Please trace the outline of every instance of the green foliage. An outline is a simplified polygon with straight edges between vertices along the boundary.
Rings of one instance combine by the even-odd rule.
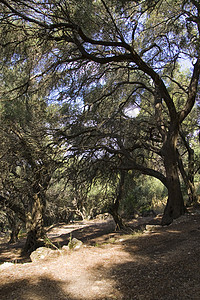
[[[87,202],[86,206],[88,212],[91,217],[95,217],[97,215],[108,211],[109,206],[112,202],[113,196],[115,192],[115,186],[111,183],[113,182],[109,182],[109,178],[107,178],[107,182],[105,183],[104,183],[100,181],[94,182],[96,183],[92,185],[90,190],[87,196]]]
[[[199,149],[197,145],[196,132],[199,126],[199,105],[194,106],[200,70],[198,65],[199,51],[199,9],[197,1],[159,1],[124,1],[76,0],[62,1],[55,0],[47,1],[10,1],[1,3],[0,27],[2,71],[0,76],[1,116],[0,132],[2,144],[0,165],[4,168],[1,178],[6,194],[11,194],[17,203],[21,199],[22,206],[27,207],[33,194],[33,187],[49,200],[49,211],[56,211],[58,205],[63,212],[67,208],[81,213],[82,217],[94,215],[107,209],[117,197],[120,170],[132,171],[134,175],[126,178],[122,207],[123,212],[147,211],[152,207],[152,203],[166,198],[165,190],[152,176],[159,179],[165,186],[170,172],[167,168],[169,160],[168,151],[164,151],[167,146],[174,150],[173,155],[179,150],[185,172],[198,180]],[[178,135],[182,129],[185,140],[194,150],[194,167],[191,173],[191,162],[186,145]],[[182,71],[180,67],[180,61],[183,57],[193,64],[188,72]],[[127,109],[139,109],[138,116],[126,114]],[[138,174],[150,175],[147,180]],[[178,168],[176,159],[173,168]],[[177,170],[177,178],[173,182],[179,181]]]
[[[126,182],[124,196],[123,200],[121,204],[121,209],[124,215],[128,216],[129,215],[135,216],[133,215],[138,213],[138,212],[142,214],[149,211],[154,210],[157,212],[162,212],[163,208],[162,204],[166,198],[167,192],[166,188],[156,179],[151,177],[147,177],[142,175],[137,177],[131,175]]]

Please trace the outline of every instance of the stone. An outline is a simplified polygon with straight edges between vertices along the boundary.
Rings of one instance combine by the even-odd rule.
[[[4,263],[0,265],[0,270],[3,270],[8,268],[12,266],[14,266],[14,264],[10,262],[4,262]]]
[[[45,260],[53,259],[56,258],[61,255],[61,251],[59,250],[53,250],[49,248],[44,247],[40,247],[38,248],[34,251],[31,253],[30,257],[32,262],[37,262],[42,260],[46,261]]]
[[[70,249],[69,250],[69,246],[64,245],[61,250],[63,254],[68,254]]]
[[[72,239],[68,244],[69,249],[77,250],[77,249],[81,248],[82,244],[83,245],[82,241],[79,240],[75,238],[72,238]]]

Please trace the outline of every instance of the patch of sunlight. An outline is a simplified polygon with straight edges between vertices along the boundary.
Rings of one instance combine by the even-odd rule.
[[[14,264],[10,262],[5,262],[1,264],[0,265],[0,271],[2,271],[6,269],[15,265],[16,264]]]
[[[67,287],[67,294],[69,294],[72,298],[81,299],[101,299],[105,297],[110,297],[111,299],[112,295],[113,295],[117,296],[118,300],[122,296],[119,291],[114,290],[115,285],[115,281],[111,279],[107,278],[104,279],[100,276],[97,280],[96,276],[91,274],[86,273],[84,274],[80,274],[75,278],[73,277]]]
[[[102,248],[97,248],[93,247],[89,249],[82,249],[82,251],[72,253],[68,258],[67,264],[65,268],[63,265],[62,271],[66,274],[67,278],[67,284],[62,286],[63,291],[71,297],[77,299],[100,299],[104,298],[115,299],[120,299],[122,296],[119,290],[116,289],[116,283],[115,279],[110,276],[110,271],[113,266],[121,264],[128,262],[133,261],[132,257],[118,245],[113,245],[108,247]]]
[[[168,233],[173,233],[180,234],[182,232],[179,230],[167,230]]]

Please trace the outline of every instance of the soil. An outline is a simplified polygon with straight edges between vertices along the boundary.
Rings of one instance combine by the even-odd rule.
[[[134,230],[130,232],[115,231],[113,220],[100,220],[77,222],[70,224],[58,224],[48,228],[48,237],[59,247],[68,244],[70,235],[83,241],[83,245],[80,249],[69,252],[56,258],[37,262],[30,262],[29,257],[21,257],[20,252],[25,240],[23,237],[18,243],[11,245],[6,242],[6,237],[1,234],[0,256],[0,300],[55,300],[109,299],[168,300],[200,299],[200,212],[191,210],[190,213],[176,220],[169,226],[163,227],[159,226],[145,226],[148,230],[144,230],[145,225],[152,224],[157,224],[161,221],[159,217],[155,218],[149,217],[134,220],[128,223]]]

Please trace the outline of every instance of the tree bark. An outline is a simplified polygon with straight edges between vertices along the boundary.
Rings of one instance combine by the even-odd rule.
[[[40,198],[40,194],[36,194],[33,198],[34,198],[33,206],[32,207],[32,211],[27,214],[26,222],[27,236],[27,237],[23,252],[29,254],[38,248],[45,245],[45,240],[44,242],[45,237],[44,222],[43,218],[44,214],[44,206]]]
[[[116,225],[116,230],[121,230],[125,228],[125,226],[123,222],[122,217],[119,215],[117,205],[115,205],[116,203],[116,201],[109,210],[109,212],[112,216]]]
[[[173,222],[173,219],[175,219],[179,217],[184,214],[186,210],[184,204],[183,197],[180,184],[178,169],[176,150],[176,141],[178,134],[174,134],[174,131],[172,137],[168,136],[168,138],[164,145],[163,149],[164,163],[166,174],[167,185],[168,193],[168,197],[167,204],[165,208],[162,220],[162,225],[168,225]]]
[[[117,197],[116,198],[110,206],[108,211],[112,216],[116,225],[116,230],[120,230],[125,228],[125,226],[121,217],[118,212],[120,203],[122,198],[124,186],[125,176],[125,172],[122,170],[120,173],[120,179],[119,184]]]
[[[181,131],[180,130],[180,135],[181,137],[188,154],[188,173],[186,174],[181,157],[180,156],[178,152],[178,158],[179,168],[184,181],[187,188],[188,196],[189,200],[188,201],[188,205],[196,204],[197,202],[197,196],[195,187],[194,183],[194,179],[195,171],[194,172],[195,166],[194,153],[194,149],[192,149],[183,132]]]
[[[20,229],[20,224],[18,218],[16,214],[10,210],[7,210],[7,214],[9,225],[11,230],[9,243],[16,243],[18,240],[18,236]]]
[[[20,231],[20,227],[18,223],[16,224],[13,226],[12,225],[11,231],[9,243],[15,243],[19,240],[18,236]]]
[[[190,177],[192,176],[189,173],[187,174],[184,168],[182,160],[180,155],[177,150],[177,152],[178,166],[187,189],[188,198],[188,202],[187,205],[189,206],[197,203],[197,196],[195,187],[194,182],[194,176]],[[194,175],[194,173],[192,174]]]

